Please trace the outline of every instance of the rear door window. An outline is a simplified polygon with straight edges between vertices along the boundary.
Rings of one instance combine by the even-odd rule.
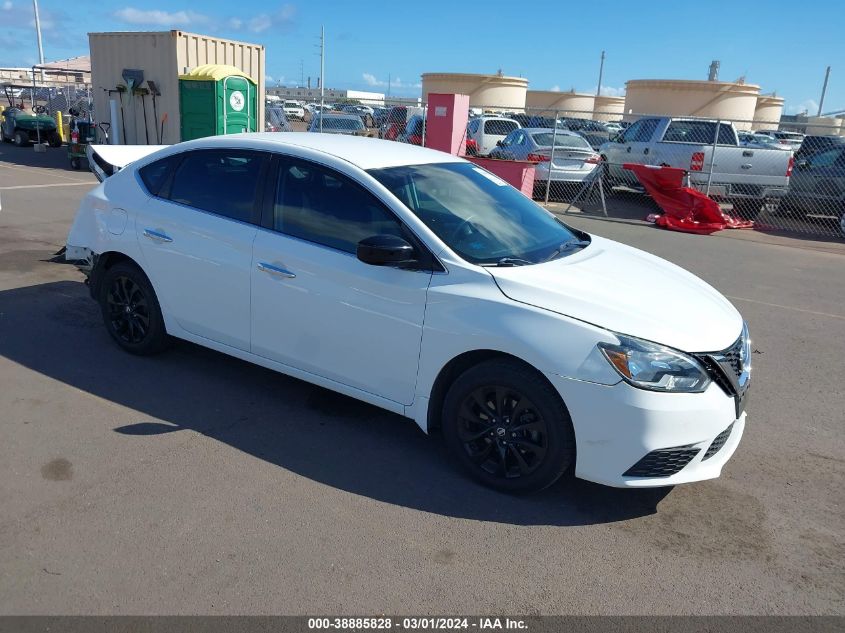
[[[168,198],[172,201],[239,221],[257,223],[256,201],[267,157],[265,153],[239,150],[197,150],[185,153],[182,161],[174,174]]]
[[[177,155],[164,158],[149,164],[139,169],[138,173],[145,187],[150,194],[154,196],[159,196],[162,192],[164,186],[170,174],[172,169],[178,161],[181,155]]]
[[[484,124],[484,133],[490,135],[497,135],[504,136],[508,134],[519,127],[519,125],[516,121],[500,120],[487,120]]]

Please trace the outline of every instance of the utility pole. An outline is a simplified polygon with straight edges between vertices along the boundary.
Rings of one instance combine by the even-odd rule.
[[[822,116],[822,111],[828,83],[831,67],[827,65],[825,76],[818,109],[817,116],[820,117]]]
[[[600,96],[601,87],[603,75],[603,69],[605,58],[605,52],[603,49],[601,53],[600,64],[600,68],[596,96]]]
[[[43,47],[38,4],[37,0],[33,0],[34,15],[34,19],[37,37],[38,52],[39,58],[39,64],[41,67],[41,74],[42,82],[44,79],[44,68],[43,70],[44,60]]]
[[[320,106],[319,131],[322,132],[322,128],[324,109],[325,73],[325,67],[324,63],[325,59],[325,37],[324,26],[321,25],[320,52],[320,74],[321,78],[320,85]]]

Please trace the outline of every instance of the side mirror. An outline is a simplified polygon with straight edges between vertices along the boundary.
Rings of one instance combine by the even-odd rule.
[[[385,234],[368,237],[358,242],[356,255],[359,260],[367,264],[379,266],[404,267],[415,263],[415,250],[413,246],[401,237]]]
[[[810,166],[810,162],[806,159],[801,159],[796,162],[795,167],[799,169],[805,169],[809,167]]]

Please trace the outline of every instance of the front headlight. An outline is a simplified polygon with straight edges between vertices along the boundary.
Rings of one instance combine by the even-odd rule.
[[[699,393],[704,391],[710,383],[710,379],[702,365],[692,357],[670,348],[646,341],[616,334],[620,344],[599,343],[598,347],[617,372],[630,384],[636,387],[655,391],[670,392]]]

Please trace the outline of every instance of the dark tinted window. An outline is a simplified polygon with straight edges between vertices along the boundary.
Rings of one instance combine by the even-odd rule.
[[[174,176],[170,191],[169,200],[245,222],[253,222],[253,212],[260,179],[261,168],[265,160],[265,155],[257,152],[234,150],[199,150],[186,153]]]
[[[631,137],[631,133],[626,134],[626,139],[632,142],[649,142],[652,138],[659,122],[657,119],[643,119],[641,122],[633,137]]]
[[[169,175],[171,168],[175,161],[176,157],[171,156],[151,163],[143,167],[138,171],[144,186],[151,195],[158,196]]]
[[[362,187],[334,171],[308,162],[291,160],[281,163],[273,219],[273,229],[291,236],[355,254],[359,240],[376,235],[389,234],[404,237],[402,225],[376,198]]]
[[[673,121],[668,127],[663,139],[664,142],[674,142],[698,144],[712,144],[715,138],[717,125],[719,129],[718,145],[735,145],[736,143],[733,130],[729,124],[719,124],[709,121],[682,120],[684,121]]]
[[[485,120],[484,129],[484,133],[492,135],[501,135],[503,136],[508,134],[519,127],[519,125],[516,121],[502,120],[494,120]]]

